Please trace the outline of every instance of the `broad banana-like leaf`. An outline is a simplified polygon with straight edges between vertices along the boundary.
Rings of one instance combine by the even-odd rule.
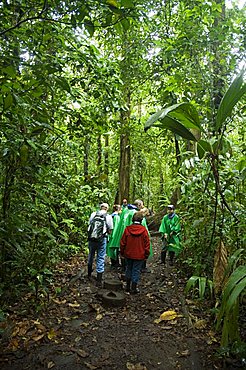
[[[223,97],[220,103],[220,105],[218,109],[216,120],[216,130],[218,131],[222,126],[222,125],[225,121],[231,114],[234,107],[241,98],[246,92],[246,83],[244,83],[243,76],[245,71],[244,68],[236,78],[235,78]]]
[[[239,266],[231,275],[225,287],[223,294],[223,300],[227,301],[231,291],[240,280],[246,276],[246,266]]]
[[[199,158],[202,159],[205,155],[205,154],[209,153],[213,153],[213,150],[211,144],[207,141],[203,140],[199,140],[197,143],[197,150]]]
[[[201,128],[198,115],[196,111],[192,105],[188,103],[179,103],[159,111],[152,115],[146,122],[144,130],[147,131],[151,127],[157,127],[166,128],[178,135],[186,139],[193,141],[197,141],[196,136],[189,130],[196,130],[201,131]]]
[[[172,106],[175,108],[170,111],[169,115],[174,118],[176,119],[183,124],[186,128],[191,129],[197,129],[202,130],[198,113],[196,109],[189,103],[182,103]]]
[[[229,311],[232,307],[236,303],[238,298],[240,294],[246,287],[246,276],[241,280],[239,281],[232,291],[228,300],[226,304],[226,309]]]
[[[246,286],[246,280],[245,282],[246,274],[246,266],[239,266],[231,275],[228,281],[227,282],[223,292],[223,296],[220,310],[218,314],[217,321],[217,328],[220,326],[222,318],[229,311],[227,310],[231,308],[231,306],[227,306],[228,301],[234,289],[238,284],[239,286],[239,291],[243,285],[244,289]],[[230,302],[234,299],[238,291],[237,289],[231,298]]]

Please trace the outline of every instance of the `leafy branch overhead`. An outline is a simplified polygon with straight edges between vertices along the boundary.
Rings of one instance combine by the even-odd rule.
[[[174,133],[188,140],[197,141],[197,136],[202,130],[200,123],[199,116],[195,108],[189,103],[179,103],[181,104],[176,104],[159,111],[152,115],[146,122],[144,130],[146,131],[152,127],[157,127],[164,128],[168,129]]]
[[[199,140],[201,132],[203,132],[200,121],[198,112],[192,104],[188,103],[179,103],[163,109],[153,114],[147,121],[144,128],[145,131],[152,127],[156,127],[165,128],[182,137],[185,139],[198,142],[198,154],[201,159],[205,153],[213,154],[214,149],[210,142],[203,139]],[[239,75],[235,78],[223,97],[219,106],[216,118],[216,129],[218,134],[227,119],[231,117],[232,111],[235,106],[245,93],[246,91],[246,85],[243,79],[245,70],[242,70]]]

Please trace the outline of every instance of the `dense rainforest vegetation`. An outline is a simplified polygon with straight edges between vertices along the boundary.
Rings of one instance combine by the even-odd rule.
[[[1,19],[0,60],[1,95],[0,156],[0,236],[2,319],[10,300],[16,299],[22,291],[32,291],[42,296],[52,282],[52,267],[62,259],[87,250],[86,230],[89,215],[103,200],[112,205],[125,197],[131,202],[137,198],[143,199],[146,206],[162,216],[165,205],[171,202],[176,205],[182,221],[183,239],[183,251],[179,263],[189,279],[187,289],[192,290],[201,299],[211,293],[215,302],[217,318],[217,329],[222,331],[222,345],[239,348],[240,338],[239,318],[246,285],[245,248],[246,209],[245,190],[246,169],[245,118],[246,87],[243,65],[246,54],[246,8],[220,0],[203,1],[199,0],[83,0],[4,0],[0,6]]]

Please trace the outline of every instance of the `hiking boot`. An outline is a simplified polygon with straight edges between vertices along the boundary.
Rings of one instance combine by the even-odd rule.
[[[88,274],[87,274],[89,281],[91,279],[91,275],[93,270],[92,265],[89,265],[88,263]]]
[[[97,279],[96,286],[100,288],[102,288],[102,279],[103,273],[97,273]]]
[[[136,294],[140,293],[139,289],[137,287],[137,283],[134,283],[133,281],[132,285],[131,294]]]
[[[126,287],[125,291],[128,292],[130,292],[130,289],[131,281],[132,280],[128,279],[126,281]]]
[[[174,264],[174,262],[175,252],[169,252],[170,260],[169,264],[171,265],[169,266],[173,266]]]
[[[165,266],[166,258],[166,251],[161,251],[161,264],[164,264]]]

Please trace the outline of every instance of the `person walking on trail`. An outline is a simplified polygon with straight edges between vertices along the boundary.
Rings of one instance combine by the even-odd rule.
[[[110,247],[116,248],[120,249],[120,241],[126,227],[132,224],[132,217],[133,215],[137,210],[142,208],[143,204],[144,203],[140,200],[136,200],[133,204],[129,204],[128,203],[126,207],[122,207],[122,211],[121,213],[119,222],[116,228],[113,233],[112,237],[110,241]],[[121,255],[121,267],[123,274],[125,271],[125,262]]]
[[[95,253],[97,254],[96,261],[97,283],[98,287],[102,286],[102,278],[104,270],[105,264],[106,249],[108,234],[112,233],[113,227],[113,221],[112,216],[107,213],[109,206],[107,203],[102,203],[100,206],[100,210],[92,213],[89,220],[88,235],[89,256],[88,257],[88,278],[90,278],[92,273],[93,268],[93,264]]]
[[[162,242],[163,242],[161,254],[161,263],[165,264],[167,252],[168,252],[170,261],[170,265],[172,266],[174,261],[174,257],[180,253],[181,249],[181,242],[180,244],[181,236],[181,231],[180,220],[179,216],[175,213],[175,209],[174,205],[167,205],[167,214],[163,218],[160,225],[159,230],[162,236]]]
[[[114,236],[117,231],[117,228],[119,224],[120,220],[121,207],[119,204],[115,204],[113,207],[113,212],[111,215],[113,219],[113,230],[110,236],[109,235],[109,240],[107,244],[107,251],[106,253],[108,257],[110,257],[111,264],[111,268],[113,269],[117,269],[120,266],[119,261],[119,246],[115,246],[112,242],[114,240]]]
[[[122,236],[120,243],[120,252],[123,258],[125,258],[126,264],[126,270],[125,274],[126,280],[126,291],[134,294],[139,293],[139,289],[137,287],[140,278],[141,272],[141,268],[144,261],[149,257],[150,249],[150,240],[148,232],[146,228],[141,224],[143,220],[143,214],[140,212],[135,212],[132,218],[132,224],[126,227]]]
[[[121,207],[122,209],[126,208],[128,203],[126,198],[124,198],[122,202],[122,206]]]

